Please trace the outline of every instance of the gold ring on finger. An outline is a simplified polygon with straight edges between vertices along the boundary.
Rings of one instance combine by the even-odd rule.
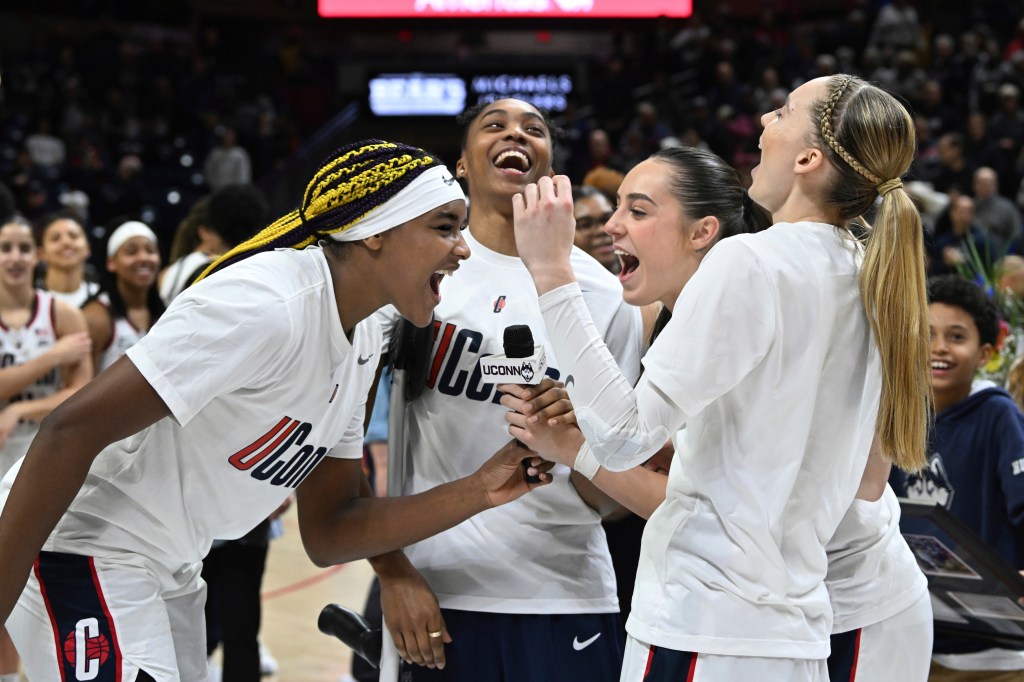
[[[436,631],[432,631],[428,632],[428,637],[433,638],[439,638],[442,636],[442,632],[443,631],[440,630]]]

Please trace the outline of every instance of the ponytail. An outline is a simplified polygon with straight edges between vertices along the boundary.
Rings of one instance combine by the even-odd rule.
[[[903,188],[900,178],[909,168],[916,146],[913,122],[906,109],[887,93],[854,77],[840,75],[830,79],[831,95],[813,108],[822,147],[837,172],[833,185],[827,190],[827,202],[836,212],[840,226],[860,217],[881,196],[873,228],[861,219],[867,230],[864,257],[859,284],[865,311],[879,351],[882,369],[882,390],[876,429],[883,453],[904,471],[918,470],[926,464],[926,445],[932,399],[929,378],[929,345],[923,237],[920,215]]]

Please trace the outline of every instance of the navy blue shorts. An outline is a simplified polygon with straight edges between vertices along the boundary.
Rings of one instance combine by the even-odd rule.
[[[651,645],[643,678],[643,682],[691,682],[694,678],[697,656],[696,652],[680,651],[652,646]]]
[[[61,680],[94,680],[98,682],[121,682],[121,658],[115,627],[98,581],[92,557],[58,553],[41,552],[34,567],[51,623],[58,660],[62,664]]]
[[[402,662],[400,682],[547,682],[585,681],[590,682],[618,682],[622,660],[624,636],[618,613],[551,615],[523,614],[500,614],[442,609],[442,614],[453,642],[445,646],[446,665],[443,671]]]
[[[831,636],[831,652],[827,662],[830,682],[851,682],[855,679],[859,654],[861,635],[862,629],[858,629]]]

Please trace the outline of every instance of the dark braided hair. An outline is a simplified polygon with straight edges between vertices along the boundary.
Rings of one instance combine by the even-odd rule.
[[[196,281],[256,253],[282,248],[304,248],[332,235],[344,232],[363,216],[387,202],[427,169],[442,164],[438,158],[419,148],[380,140],[367,140],[341,147],[325,161],[307,186],[300,207],[283,216],[250,239],[232,249],[212,264]]]

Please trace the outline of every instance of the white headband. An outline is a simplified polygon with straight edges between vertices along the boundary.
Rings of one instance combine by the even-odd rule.
[[[156,244],[158,243],[157,236],[148,226],[141,222],[137,221],[130,221],[122,224],[110,235],[107,245],[107,255],[109,259],[114,256],[122,245],[129,240],[136,237],[144,237]]]
[[[344,231],[329,235],[332,240],[344,242],[357,241],[383,232],[403,224],[440,206],[455,200],[467,201],[462,188],[445,166],[435,166],[423,172],[392,198],[364,215]]]

